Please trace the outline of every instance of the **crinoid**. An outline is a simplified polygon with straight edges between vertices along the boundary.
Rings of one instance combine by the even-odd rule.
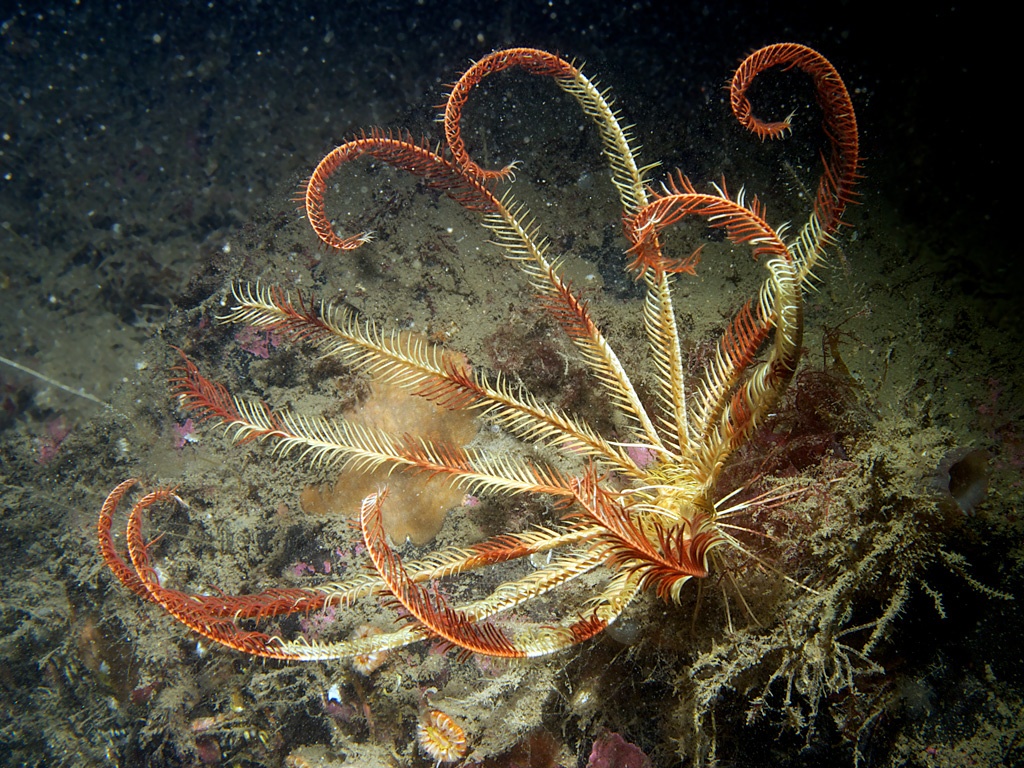
[[[794,375],[801,354],[802,296],[852,197],[858,170],[858,130],[846,87],[827,59],[800,44],[778,44],[755,52],[740,65],[731,84],[731,106],[741,123],[763,139],[786,135],[790,122],[762,122],[753,113],[745,92],[760,72],[775,66],[800,69],[813,79],[829,145],[809,221],[789,240],[769,224],[759,199],[728,195],[724,183],[701,193],[679,172],[654,189],[637,163],[635,141],[606,97],[575,65],[544,51],[519,48],[492,53],[473,65],[452,88],[444,112],[446,148],[436,149],[403,133],[371,129],[330,152],[312,174],[301,198],[313,229],[328,248],[345,251],[366,245],[371,233],[340,236],[334,231],[323,200],[329,178],[344,164],[367,157],[409,173],[483,217],[492,238],[537,294],[538,307],[564,329],[629,436],[620,442],[606,438],[578,417],[542,401],[504,377],[488,375],[441,346],[376,327],[343,308],[264,286],[235,286],[236,305],[221,320],[274,331],[445,408],[468,410],[535,449],[531,457],[442,444],[355,424],[310,417],[232,395],[184,358],[172,382],[183,409],[225,426],[238,442],[271,442],[279,454],[295,454],[302,462],[422,473],[479,493],[547,496],[562,511],[559,522],[509,532],[470,546],[444,549],[406,563],[388,542],[380,519],[388,488],[363,498],[358,522],[374,570],[339,583],[237,596],[189,594],[162,585],[142,531],[142,514],[159,502],[177,499],[171,490],[157,490],[136,501],[127,521],[128,562],[116,549],[110,530],[117,505],[137,481],[127,480],[111,492],[99,515],[99,541],[104,560],[121,582],[208,639],[256,656],[298,660],[348,658],[435,637],[466,652],[513,658],[548,654],[589,639],[613,622],[643,589],[675,602],[689,579],[704,577],[722,548],[745,548],[730,531],[724,495],[715,485],[728,458],[756,427]],[[645,291],[642,319],[657,380],[652,415],[583,299],[560,274],[559,261],[508,190],[514,169],[484,170],[470,158],[461,134],[461,112],[472,89],[489,74],[512,68],[550,78],[575,100],[597,127],[623,211],[629,270]],[[757,295],[738,309],[701,378],[687,383],[672,288],[683,273],[694,274],[700,257],[663,254],[664,230],[689,217],[702,219],[726,240],[748,246],[766,273]],[[390,632],[336,641],[290,639],[254,629],[257,621],[366,598],[399,604],[407,619]],[[449,599],[442,581],[537,555],[534,564],[474,598]],[[557,608],[556,590],[571,580],[592,590],[590,599],[564,608],[561,616],[534,616],[524,604],[543,595]]]

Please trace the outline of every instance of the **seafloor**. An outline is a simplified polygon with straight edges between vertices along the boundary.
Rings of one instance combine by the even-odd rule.
[[[290,4],[25,4],[2,11],[0,40],[0,763],[33,766],[429,766],[416,744],[416,725],[431,708],[446,712],[466,730],[469,765],[615,768],[680,765],[1010,766],[1024,763],[1024,623],[1020,618],[1024,441],[1020,251],[1008,188],[1010,136],[998,30],[973,31],[971,11],[942,10],[903,25],[854,3],[778,9],[676,3],[586,4],[521,0],[472,11],[470,3]],[[345,174],[329,201],[339,231],[374,230],[376,240],[351,254],[324,253],[292,198],[324,152],[364,128],[382,126],[440,139],[436,105],[469,61],[499,47],[528,44],[575,58],[611,92],[659,178],[678,167],[704,190],[714,181],[759,197],[773,223],[806,218],[823,140],[811,86],[796,73],[774,74],[754,96],[759,111],[796,114],[791,140],[761,144],[731,122],[724,85],[740,58],[758,45],[791,39],[818,48],[847,80],[861,126],[863,180],[806,306],[803,366],[774,414],[738,456],[723,482],[800,490],[788,505],[754,510],[742,520],[751,557],[729,559],[676,605],[645,597],[604,636],[550,657],[524,661],[463,658],[426,641],[395,651],[369,675],[344,662],[264,663],[207,643],[115,582],[97,552],[96,519],[105,495],[122,479],[138,476],[145,488],[173,486],[188,503],[147,522],[152,557],[169,584],[208,594],[320,583],[366,566],[351,518],[367,488],[358,478],[231,439],[177,409],[167,381],[181,351],[235,391],[323,417],[376,409],[400,431],[455,430],[493,451],[509,448],[492,425],[425,416],[345,365],[259,329],[218,325],[235,285],[259,282],[332,300],[382,327],[421,332],[613,434],[606,396],[471,212],[385,168],[365,163]],[[466,111],[470,147],[487,166],[518,160],[515,186],[628,369],[650,382],[639,288],[625,273],[621,216],[595,134],[573,102],[544,80],[508,74],[483,84]],[[404,555],[474,541],[558,516],[544,500],[465,495],[418,481],[405,490],[390,527]],[[713,242],[695,276],[678,281],[676,303],[689,368],[698,372],[732,314],[757,292],[760,265]],[[305,616],[277,628],[314,638],[392,622],[397,614],[372,603]],[[534,617],[579,611],[586,583],[546,597]],[[455,599],[476,586],[472,578],[449,587]]]

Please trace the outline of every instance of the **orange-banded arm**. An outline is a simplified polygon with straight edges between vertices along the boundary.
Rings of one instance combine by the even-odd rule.
[[[574,66],[555,55],[541,50],[529,48],[512,48],[491,53],[473,64],[452,87],[444,108],[444,129],[449,148],[456,163],[470,175],[480,180],[505,179],[510,178],[515,168],[512,164],[496,171],[484,169],[469,157],[461,131],[461,121],[462,113],[471,91],[487,76],[513,67],[521,69],[531,74],[569,80],[579,73]]]
[[[804,226],[793,246],[802,281],[813,269],[821,248],[839,225],[846,206],[856,200],[855,184],[860,175],[859,137],[856,117],[850,96],[842,79],[832,64],[818,52],[806,46],[793,43],[780,43],[761,48],[748,56],[735,71],[730,88],[730,100],[733,113],[741,124],[763,140],[784,137],[791,128],[791,115],[780,121],[764,121],[755,115],[746,92],[758,75],[773,67],[798,68],[812,78],[818,103],[823,113],[823,127],[830,146],[829,158],[824,158],[824,170],[819,181],[811,220]]]
[[[370,157],[421,178],[429,187],[443,192],[467,209],[491,212],[498,202],[485,186],[463,173],[459,167],[432,150],[428,142],[414,140],[409,134],[388,132],[375,128],[335,148],[321,160],[304,186],[304,192],[295,199],[304,205],[308,220],[324,245],[337,250],[350,250],[360,247],[372,238],[372,233],[366,232],[345,236],[337,235],[326,212],[324,197],[329,179],[342,165],[362,157]]]
[[[99,521],[100,548],[105,562],[121,582],[138,595],[158,604],[179,621],[206,638],[233,649],[264,658],[288,659],[292,657],[276,647],[278,641],[263,632],[244,630],[234,622],[239,619],[260,619],[319,609],[326,603],[326,595],[312,590],[296,589],[273,589],[258,594],[237,596],[217,595],[196,595],[164,587],[149,557],[149,547],[142,534],[143,512],[161,502],[178,500],[171,489],[160,489],[145,495],[134,504],[128,518],[127,543],[131,567],[116,552],[110,532],[113,516],[119,503],[136,482],[133,478],[118,485],[108,496],[101,509]]]

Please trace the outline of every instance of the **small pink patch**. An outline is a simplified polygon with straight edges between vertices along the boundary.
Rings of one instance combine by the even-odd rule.
[[[174,446],[177,450],[183,448],[186,444],[198,442],[198,438],[194,437],[195,427],[192,419],[188,418],[183,424],[174,424],[173,428],[176,434],[174,441]]]
[[[654,462],[657,458],[657,452],[651,448],[646,446],[633,445],[626,448],[626,451],[629,456],[639,468],[643,469]]]
[[[620,734],[612,733],[598,737],[595,741],[586,768],[651,768],[652,764],[650,758],[637,746],[624,740]]]
[[[246,326],[236,332],[235,340],[243,350],[257,357],[264,359],[269,358],[271,347],[278,347],[281,342],[279,335],[272,331],[263,329],[253,326]]]
[[[59,453],[63,442],[72,430],[67,424],[63,416],[59,416],[46,423],[46,434],[42,437],[36,439],[37,451],[36,462],[44,466],[52,461]]]
[[[201,764],[206,765],[216,765],[222,760],[222,753],[217,739],[212,737],[200,738],[196,740],[196,751]]]

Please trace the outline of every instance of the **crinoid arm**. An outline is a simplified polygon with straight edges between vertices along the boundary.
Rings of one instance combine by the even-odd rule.
[[[207,639],[253,656],[286,660],[305,660],[343,658],[392,649],[434,636],[464,650],[500,656],[538,656],[587,639],[617,617],[636,593],[637,584],[612,583],[592,602],[589,610],[562,627],[546,624],[529,627],[521,623],[512,641],[487,622],[493,617],[600,567],[605,559],[602,550],[584,546],[596,531],[585,526],[536,527],[517,534],[505,535],[464,548],[447,548],[404,566],[387,543],[378,516],[385,493],[375,494],[363,501],[365,540],[379,574],[358,575],[345,581],[305,588],[275,589],[244,595],[190,593],[164,586],[150,558],[151,543],[146,542],[142,530],[144,514],[166,503],[182,503],[172,491],[164,488],[141,496],[129,512],[126,535],[129,563],[117,551],[111,531],[117,507],[138,481],[130,478],[110,492],[100,512],[98,527],[101,555],[121,582],[141,597],[159,605],[180,622]],[[275,618],[318,611],[330,605],[347,605],[365,597],[387,601],[389,595],[413,607],[414,622],[389,632],[329,642],[286,637],[240,626],[240,621],[265,622]],[[516,580],[503,583],[488,596],[456,609],[449,607],[436,590],[421,585],[565,547],[577,551],[551,558],[549,563]]]
[[[444,110],[445,135],[455,162],[471,177],[482,180],[511,178],[514,168],[510,166],[496,171],[484,170],[469,155],[462,137],[461,120],[470,92],[487,76],[512,68],[518,68],[531,74],[552,78],[561,89],[577,100],[586,115],[594,121],[600,133],[604,153],[612,171],[612,180],[619,194],[626,215],[632,215],[647,202],[643,175],[658,164],[639,168],[636,163],[637,149],[629,128],[622,126],[619,112],[615,110],[609,97],[574,64],[546,51],[530,48],[514,48],[493,52],[474,63],[451,88]]]
[[[782,43],[766,46],[750,54],[735,71],[730,87],[730,99],[733,114],[741,124],[762,139],[782,138],[791,130],[791,115],[782,121],[763,121],[754,114],[747,92],[754,80],[765,71],[777,66],[800,69],[812,78],[818,102],[823,112],[823,126],[830,145],[830,154],[824,161],[824,170],[820,179],[811,216],[793,241],[792,248],[801,284],[809,281],[826,245],[841,222],[846,206],[856,200],[855,183],[860,176],[859,136],[855,112],[845,84],[832,64],[818,52],[804,45],[792,43]]]
[[[201,635],[220,644],[255,656],[284,659],[290,657],[275,648],[272,637],[261,632],[242,629],[235,621],[242,619],[265,619],[276,616],[319,609],[325,602],[325,595],[302,589],[273,589],[259,594],[239,596],[214,596],[191,594],[163,586],[150,560],[149,547],[142,533],[143,513],[162,502],[174,502],[178,499],[170,489],[161,489],[145,495],[134,504],[129,514],[126,539],[131,565],[125,562],[114,546],[111,530],[113,517],[120,502],[137,481],[132,479],[119,484],[108,496],[101,510],[98,527],[101,553],[105,562],[119,580],[137,594],[159,605],[178,620]]]
[[[107,496],[101,508],[98,521],[97,531],[100,554],[107,566],[120,582],[138,596],[150,601],[151,599],[147,586],[139,577],[132,566],[128,564],[118,552],[112,536],[113,517],[122,499],[139,482],[137,478],[129,478],[118,485]]]
[[[371,233],[365,232],[347,236],[337,235],[326,212],[324,197],[329,178],[343,165],[362,157],[370,157],[421,178],[429,187],[440,190],[469,210],[490,211],[495,201],[493,195],[480,183],[466,176],[448,159],[433,151],[427,141],[418,142],[405,132],[388,132],[376,128],[339,146],[322,159],[304,186],[303,193],[295,199],[304,205],[308,220],[323,244],[329,248],[343,251],[357,248],[372,240]]]
[[[509,456],[497,455],[451,445],[433,443],[406,435],[400,436],[344,419],[329,420],[298,414],[288,410],[275,410],[262,401],[229,396],[224,387],[205,378],[188,358],[176,368],[181,373],[173,380],[182,407],[207,419],[218,419],[238,443],[256,440],[273,442],[275,451],[282,455],[298,453],[300,459],[313,465],[336,464],[360,471],[371,470],[382,465],[414,471],[462,485],[476,492],[495,491],[510,493],[544,493],[568,498],[572,495],[570,481],[555,470]]]
[[[685,177],[678,175],[670,181],[663,192],[626,224],[640,267],[660,276],[667,272],[656,238],[659,232],[688,216],[704,217],[712,227],[723,230],[731,243],[748,244],[769,273],[760,290],[757,301],[744,304],[724,333],[697,395],[692,414],[676,416],[679,423],[687,423],[692,430],[686,437],[686,444],[694,447],[692,458],[699,478],[709,489],[729,454],[739,445],[773,404],[796,370],[802,341],[802,294],[789,249],[765,219],[764,208],[755,197],[747,207],[742,197],[731,200],[723,190],[719,194],[698,193]],[[662,400],[680,409],[685,407],[681,379],[675,377],[676,368],[667,362],[660,363]],[[767,361],[753,365],[755,356],[774,331],[774,341]],[[660,305],[649,298],[645,310],[649,316],[658,315]],[[655,342],[664,343],[666,332],[654,337]],[[656,319],[651,319],[648,326],[661,328]]]
[[[471,368],[462,357],[413,335],[382,332],[370,322],[362,322],[347,310],[324,304],[314,307],[300,295],[296,301],[277,289],[235,287],[236,305],[220,320],[234,324],[250,325],[277,331],[293,341],[309,341],[325,355],[334,355],[368,373],[448,409],[474,409],[522,439],[580,453],[618,471],[637,477],[641,473],[625,450],[608,442],[581,420],[539,400],[500,377],[491,381]],[[184,404],[202,402],[196,395],[212,388],[222,402],[227,392],[197,380],[182,392]],[[245,404],[246,413],[269,419],[266,409]],[[304,425],[293,419],[290,423],[294,430],[305,432]],[[206,411],[215,414],[219,405],[216,397]],[[264,428],[272,433],[274,425],[269,421]]]
[[[411,578],[400,557],[388,544],[381,522],[381,507],[386,497],[385,491],[364,498],[361,511],[361,525],[367,548],[376,569],[392,594],[428,631],[466,652],[505,657],[524,657],[545,655],[588,639],[601,631],[620,614],[639,589],[639,579],[615,579],[600,596],[591,600],[584,611],[564,625],[517,621],[514,631],[505,630],[490,620],[496,615],[591,571],[605,563],[608,554],[603,546],[591,547],[577,554],[562,557],[526,576],[503,584],[488,597],[462,607],[453,607],[438,589],[423,586]],[[586,539],[595,534],[596,529],[584,527],[578,530]]]
[[[529,223],[525,211],[506,195],[500,208],[486,216],[485,223],[493,233],[496,242],[526,275],[538,292],[542,309],[561,325],[582,354],[582,358],[611,397],[614,405],[632,424],[638,436],[662,453],[677,453],[681,447],[677,430],[660,428],[647,414],[626,371],[591,317],[586,304],[559,275],[557,262],[546,258],[547,242],[538,237]],[[520,68],[532,74],[551,77],[560,88],[574,98],[598,129],[602,142],[602,150],[612,172],[612,182],[619,195],[626,219],[634,215],[649,201],[643,174],[655,166],[638,167],[636,160],[638,150],[629,128],[622,125],[619,114],[608,97],[573,64],[544,51],[527,48],[516,48],[492,53],[471,66],[451,89],[444,116],[445,132],[455,161],[469,176],[479,179],[506,178],[511,170],[486,171],[470,158],[461,135],[462,113],[470,92],[487,76],[511,68]],[[678,338],[673,322],[663,324],[661,330],[670,336],[677,349]]]

